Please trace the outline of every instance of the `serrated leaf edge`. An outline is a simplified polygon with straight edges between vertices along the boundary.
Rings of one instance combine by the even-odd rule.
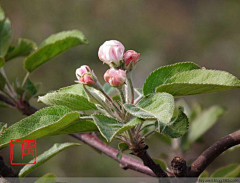
[[[166,82],[174,77],[175,77],[175,75],[180,75],[180,76],[186,73],[196,72],[196,70],[206,71],[215,71],[222,72],[228,74],[239,81],[239,87],[240,85],[240,80],[238,79],[239,78],[230,73],[226,71],[217,70],[211,69],[195,69],[195,70],[185,71],[177,73],[174,75],[167,80],[166,81]],[[213,85],[226,86],[237,86],[235,85],[222,85],[218,84],[204,83],[199,83],[183,82],[179,82],[180,83],[184,83],[184,84],[188,83],[193,84],[209,84]],[[175,82],[171,83],[166,83],[162,85],[173,84],[179,83],[178,82]],[[161,84],[159,87],[162,86]]]
[[[80,38],[76,36],[66,36],[68,37],[64,37],[63,39],[56,40],[55,42],[45,45],[41,47],[40,47],[41,45],[44,41],[40,44],[39,48],[32,53],[24,60],[24,68],[26,68],[26,62],[30,57],[36,53],[36,52],[37,51],[44,49],[47,45],[48,46],[55,44],[57,42],[63,41],[64,40],[68,38]],[[84,37],[83,44],[88,44],[87,40],[81,31],[79,31],[81,33]],[[64,33],[69,31],[62,31],[64,32],[58,32],[60,33]],[[76,30],[77,32],[78,30],[75,29],[70,31],[74,31]],[[29,69],[32,71],[30,71],[26,70],[31,73],[33,70]],[[47,38],[45,39],[47,39],[52,36],[52,35]]]
[[[145,81],[143,85],[143,95],[145,95],[144,90],[145,92],[144,88],[146,87],[144,87],[147,82],[148,82],[149,78],[150,77],[152,77],[150,76],[156,73],[154,72],[157,72],[162,69],[165,68],[172,67],[177,65],[181,65],[189,63],[196,65],[198,67],[199,67],[200,70],[202,68],[198,65],[190,61],[185,61],[187,62],[180,62],[173,64],[168,65],[160,67],[157,69],[153,71],[148,75],[146,80]]]
[[[75,112],[71,111],[69,108],[61,106],[61,107],[66,108],[70,110],[69,112],[64,115],[60,118],[59,117],[59,121],[58,119],[54,124],[60,121],[66,117],[66,116],[70,114],[74,114],[81,115],[77,112]],[[46,125],[41,128],[39,128],[26,135],[25,137],[39,130],[39,129],[43,129],[49,126],[54,125],[52,124],[48,125]],[[20,122],[15,123],[8,128],[6,129],[5,130],[0,136],[0,139],[6,130],[7,130],[11,128],[12,128],[12,126],[21,122],[27,118],[25,118],[19,121]],[[49,108],[53,108],[55,106],[51,107],[47,107],[40,110],[28,117],[31,117],[35,115],[37,115],[37,113],[43,110],[45,110]],[[3,143],[5,144],[0,144],[0,149],[2,148],[7,144],[9,143]]]
[[[58,91],[54,91],[56,92],[47,93],[47,94],[43,96],[39,96],[37,101],[40,102],[44,103],[45,105],[45,102],[43,102],[43,98],[48,96],[49,95],[53,95],[51,94],[55,95],[54,94],[65,96],[69,96],[78,97],[84,99],[89,102],[92,106],[90,107],[92,108],[87,110],[96,109],[97,109],[95,105],[92,103],[88,101],[88,99],[80,95],[75,94],[71,93],[62,93]],[[54,106],[58,106],[56,105],[51,105]],[[69,102],[68,102],[66,103],[71,103]],[[55,100],[57,100],[56,98]]]

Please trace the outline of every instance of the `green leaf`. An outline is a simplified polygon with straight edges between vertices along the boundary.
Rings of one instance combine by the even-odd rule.
[[[233,165],[229,165],[225,167],[223,167],[215,171],[211,176],[212,177],[237,177],[240,173],[240,165],[238,164],[231,164]]]
[[[78,94],[69,93],[65,92],[67,91],[63,89],[52,93],[49,93],[44,96],[38,98],[38,102],[42,102],[46,104],[47,105],[62,105],[67,107],[73,110],[83,111],[84,110],[95,110],[97,109],[95,105],[94,104],[89,102],[88,99]]]
[[[199,115],[197,117],[191,124],[189,130],[188,136],[187,138],[189,143],[193,143],[194,142],[211,128],[224,113],[225,111],[225,109],[221,107],[217,106],[212,106],[212,107],[206,110],[205,110]]]
[[[31,72],[58,55],[63,52],[75,46],[82,44],[87,44],[87,40],[81,32],[77,30],[73,30],[71,31],[66,31],[56,34],[53,35],[48,38],[40,45],[38,50],[37,50],[26,58],[24,65],[25,69],[30,72]]]
[[[191,123],[199,116],[201,115],[199,114],[201,114],[203,110],[203,106],[199,103],[195,103],[192,108],[192,110],[189,116],[189,119]]]
[[[0,102],[0,107],[13,107],[1,101]]]
[[[35,95],[37,92],[37,90],[35,86],[30,80],[31,79],[27,79],[27,81],[24,86],[24,89],[30,93],[31,95]]]
[[[104,92],[108,94],[108,95],[112,97],[118,95],[119,94],[117,90],[115,89],[117,88],[112,87],[109,83],[105,83],[103,86],[103,88]]]
[[[228,152],[236,150],[240,148],[240,144],[235,146],[234,146],[230,148],[224,152],[223,153],[223,154]]]
[[[0,122],[0,135],[6,130],[7,126],[7,124]]]
[[[118,149],[119,149],[117,156],[116,156],[119,161],[120,159],[121,161],[122,157],[123,152],[129,149],[129,147],[126,143],[122,142],[121,141],[118,145]]]
[[[119,130],[123,127],[123,123],[120,122],[113,118],[108,117],[103,115],[92,115],[93,119],[101,134],[108,142],[112,141],[113,138]]]
[[[206,171],[203,171],[199,177],[200,178],[205,178],[209,177],[209,172],[205,170]]]
[[[99,103],[104,106],[108,104],[105,104],[110,101],[106,100],[105,96],[98,90],[92,87],[91,87],[84,85],[83,87],[89,101],[96,104],[100,104]]]
[[[55,175],[51,173],[48,173],[38,179],[35,183],[50,183],[57,182],[57,179]]]
[[[163,142],[170,146],[172,145],[172,139],[168,137],[166,137],[166,136],[159,133],[154,134],[158,137],[156,138],[158,138]]]
[[[6,54],[8,50],[11,39],[11,35],[12,31],[11,28],[11,24],[8,18],[0,22],[0,56],[4,57]]]
[[[124,104],[124,106],[125,110],[134,116],[139,117],[137,118],[148,119],[156,119],[156,117],[152,114],[151,113],[146,111],[143,109],[136,106],[132,104]]]
[[[107,141],[107,142],[111,142],[115,135],[119,134],[125,131],[134,127],[138,124],[142,122],[142,120],[137,118],[132,119],[132,120],[125,124],[116,120],[117,119],[112,118],[102,115],[92,115],[94,121],[97,127],[101,134]]]
[[[77,143],[62,143],[60,144],[58,143],[56,144],[48,150],[44,152],[44,153],[37,157],[36,162],[36,164],[29,164],[24,166],[20,171],[18,176],[21,178],[24,177],[32,171],[38,167],[42,164],[49,160],[51,158],[62,151],[70,147],[77,146],[81,145]],[[32,160],[28,163],[32,163],[35,161],[33,160]]]
[[[201,69],[197,70],[188,71],[176,74],[165,82],[166,83],[156,88],[156,92],[166,92],[171,94],[174,96],[183,96],[199,94],[208,93],[213,93],[215,92],[227,90],[235,88],[240,88],[240,81],[234,76],[224,71],[211,70]]]
[[[1,6],[0,7],[0,21],[3,21],[5,18],[5,14]]]
[[[91,132],[98,131],[98,129],[95,124],[92,120],[82,120],[79,119],[77,120],[72,124],[70,124],[70,125],[51,134],[50,135],[50,136],[57,135],[67,134],[78,133]]]
[[[121,127],[118,131],[117,130],[115,135],[119,134],[134,127],[142,122],[143,122],[143,120],[139,118],[134,118],[128,122]]]
[[[167,166],[165,162],[164,161],[157,158],[152,158],[155,162],[156,163],[160,165],[163,170],[167,171]]]
[[[75,122],[79,117],[79,113],[77,112],[73,112],[68,108],[61,106],[53,106],[55,107],[50,107],[42,109],[38,111],[32,115],[14,124],[5,130],[0,137],[0,149],[9,145],[11,139],[27,139],[27,138],[31,139],[35,139],[40,138],[46,136],[66,127],[67,126]]]
[[[146,80],[143,87],[143,94],[146,95],[151,93],[155,93],[155,88],[165,83],[169,78],[178,73],[185,71],[196,69],[200,69],[201,68],[197,65],[191,62],[182,62],[171,65],[168,65],[157,69],[150,74]]]
[[[5,86],[6,82],[6,81],[2,74],[0,72],[0,90],[3,90]]]
[[[120,151],[118,151],[118,154],[116,156],[118,160],[121,160],[122,158],[122,152]]]
[[[74,85],[73,85],[59,89],[58,92],[61,93],[69,93],[74,94],[85,97],[86,99],[87,97],[87,96],[85,92],[82,84],[76,84]]]
[[[173,118],[173,120],[164,127],[161,133],[171,138],[177,138],[182,136],[186,133],[188,129],[189,123],[188,119],[186,115],[181,108],[180,110],[179,108],[179,112],[177,117]]]
[[[164,126],[166,124],[170,121],[173,115],[174,109],[174,100],[173,96],[167,93],[157,93],[155,94],[150,94],[142,98],[142,99],[137,105],[137,107],[141,108],[142,110],[147,112],[151,114],[157,119],[158,119],[158,131],[160,131],[160,124]],[[132,113],[132,115],[136,115],[136,113]],[[138,116],[136,117],[141,117],[139,116]]]
[[[22,56],[27,56],[33,51],[37,49],[37,45],[32,41],[27,39],[23,39],[21,37],[18,41],[18,43],[17,47],[10,47],[5,57],[5,60],[8,61],[14,58]]]
[[[5,63],[5,59],[4,58],[0,56],[0,69]]]
[[[121,141],[118,145],[118,149],[122,152],[128,150],[129,148],[129,147],[126,143],[122,142]]]

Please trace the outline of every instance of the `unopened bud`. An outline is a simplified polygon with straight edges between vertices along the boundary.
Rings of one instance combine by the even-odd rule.
[[[125,66],[127,70],[132,70],[134,66],[135,66],[138,61],[140,54],[133,50],[129,50],[125,52],[123,57],[125,62]]]
[[[111,85],[112,86],[121,86],[125,83],[126,79],[126,72],[120,69],[116,70],[118,69],[111,68],[109,69],[108,69],[104,75],[104,77],[105,81]]]
[[[89,66],[85,65],[82,66],[76,70],[76,76],[79,82],[83,84],[95,84],[95,83],[92,71]]]
[[[98,56],[100,60],[107,64],[111,67],[118,67],[122,64],[123,60],[123,56],[125,48],[124,47],[122,43],[116,40],[112,40],[104,42],[104,44],[100,46],[98,53]]]

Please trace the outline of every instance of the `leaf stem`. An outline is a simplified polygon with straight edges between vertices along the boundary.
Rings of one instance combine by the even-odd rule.
[[[82,116],[78,118],[81,120],[90,120],[94,119],[90,116]]]
[[[138,135],[144,122],[143,120],[140,124],[138,124],[136,128],[134,137],[137,138]]]
[[[7,90],[8,90],[12,97],[12,98],[16,98],[17,96],[16,92],[15,91],[10,83],[10,81],[9,81],[7,76],[3,67],[1,68],[1,72],[6,81],[7,86]]]
[[[27,74],[26,74],[22,83],[22,87],[24,87],[24,85],[25,85],[30,74],[28,71]]]
[[[129,139],[132,145],[133,145],[134,147],[135,143],[132,132],[133,131],[129,130],[127,131],[129,138]]]
[[[121,102],[123,105],[125,102],[124,103],[125,99],[125,98],[123,90],[124,84],[123,86],[117,87],[116,87],[118,91],[120,96]]]
[[[96,89],[100,91],[110,102],[115,109],[116,109],[118,114],[120,113],[118,112],[122,112],[121,111],[119,107],[117,103],[116,105],[116,102],[101,88],[103,88],[101,84],[97,81],[96,86],[97,86]]]
[[[116,116],[112,113],[111,109],[109,109],[107,105],[106,106],[104,102],[99,100],[90,93],[88,89],[87,89],[85,85],[83,85],[84,90],[87,94],[88,95],[89,95],[103,107],[109,115],[110,115],[114,118],[116,118]]]
[[[144,96],[139,96],[134,102],[135,105],[138,104],[138,103],[143,97]]]
[[[132,72],[131,71],[127,73],[127,82],[130,89],[131,97],[130,101],[131,101],[132,104],[134,104],[134,91],[132,79]]]
[[[149,136],[153,134],[154,132],[155,134],[155,129],[151,131],[150,131],[143,136],[142,138],[145,139]]]

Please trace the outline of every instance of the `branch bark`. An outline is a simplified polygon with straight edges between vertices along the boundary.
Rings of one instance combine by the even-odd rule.
[[[1,101],[5,103],[10,106],[15,107],[15,104],[10,100],[8,99],[10,98],[8,98],[2,94],[0,94],[0,101]]]
[[[217,157],[228,149],[232,147],[240,144],[240,130],[237,131],[232,133],[222,138],[216,142],[212,145],[206,150],[193,162],[191,166],[187,168],[186,162],[183,158],[177,157],[175,157],[172,161],[171,165],[173,170],[173,173],[178,177],[199,177],[200,175]]]
[[[126,170],[127,169],[131,169],[144,174],[155,177],[155,175],[152,170],[147,167],[143,165],[143,163],[135,159],[123,154],[122,159],[120,160],[117,159],[116,155],[118,154],[118,150],[115,149],[101,141],[96,135],[84,133],[81,133],[77,134],[70,134],[70,135],[79,140],[100,151],[116,161],[120,163],[120,167]],[[38,109],[35,108],[30,105],[27,101],[23,101],[22,103],[21,101],[21,107],[17,106],[16,106],[23,114],[28,116],[35,113]],[[2,99],[1,97],[0,100]]]
[[[116,161],[120,163],[121,168],[126,169],[131,169],[144,174],[151,176],[156,176],[153,171],[146,166],[144,166],[142,162],[139,161],[124,154],[122,155],[122,159],[120,160],[117,159],[116,155],[118,154],[118,150],[115,149],[101,141],[96,135],[92,134],[82,133],[78,133],[80,134],[72,134],[70,135],[81,141],[94,148],[101,151],[103,153]]]
[[[140,152],[134,154],[143,160],[144,164],[137,160],[126,155],[123,155],[121,160],[118,160],[116,156],[119,151],[115,149],[101,141],[96,135],[83,133],[78,134],[69,134],[72,136],[94,148],[100,151],[111,158],[120,163],[121,168],[126,169],[131,169],[144,174],[151,176],[163,177],[167,177],[167,174],[154,162],[145,149]],[[184,177],[198,177],[207,167],[210,164],[222,153],[228,149],[232,147],[240,144],[240,130],[237,131],[222,138],[202,153],[192,164],[187,171],[185,167],[178,167],[181,166],[179,163],[176,170],[180,176],[184,175]],[[37,110],[36,108],[32,107],[29,103],[25,101],[22,108],[16,106],[3,95],[0,94],[0,100],[10,105],[19,109],[22,113],[26,115],[30,115],[36,112]],[[182,166],[185,166],[184,162]],[[185,172],[179,172],[183,170]]]
[[[138,148],[134,149],[133,150],[133,154],[138,157],[143,161],[144,165],[148,167],[154,172],[157,177],[168,177],[167,173],[163,170],[159,164],[155,163],[153,159],[150,156],[147,151],[148,147],[146,144],[142,143],[143,144],[140,144]]]
[[[198,177],[207,167],[210,164],[221,154],[228,149],[239,144],[240,144],[240,130],[237,131],[232,133],[222,138],[216,142],[201,154],[192,164],[189,169],[187,173],[187,177]]]

